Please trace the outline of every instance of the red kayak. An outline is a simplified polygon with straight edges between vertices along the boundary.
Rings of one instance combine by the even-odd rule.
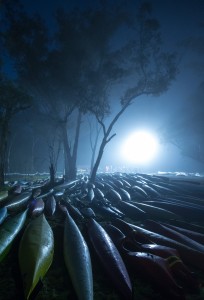
[[[143,228],[124,221],[119,219],[115,219],[113,224],[117,223],[120,227],[121,226],[120,228],[125,235],[129,234],[131,232],[135,231],[136,234],[140,236],[142,241],[149,241],[146,243],[154,243],[165,246],[173,248],[177,250],[183,262],[188,265],[191,265],[199,269],[204,271],[204,253],[196,250],[177,241],[169,238],[165,236]],[[145,243],[147,242],[142,242]]]
[[[132,228],[136,230],[141,234],[142,234],[147,238],[148,238],[153,242],[162,245],[174,248],[178,251],[182,260],[185,264],[194,266],[195,267],[199,269],[204,271],[204,253],[196,250],[186,245],[176,241],[161,234],[156,233],[138,226],[132,225],[130,224]]]
[[[204,234],[191,230],[183,228],[179,226],[169,225],[171,224],[162,223],[162,225],[165,225],[167,227],[177,231],[178,232],[179,232],[200,243],[204,245]]]
[[[130,300],[132,299],[132,287],[130,279],[125,265],[122,258],[113,242],[107,233],[98,222],[91,218],[87,220],[88,235],[93,247],[107,274],[119,292],[123,297],[123,299]]]
[[[176,241],[186,245],[196,250],[204,253],[204,245],[201,244],[190,238],[184,234],[181,233],[166,226],[161,224],[161,223],[151,220],[145,220],[144,224],[147,229],[163,235]]]
[[[137,231],[133,230],[126,236],[116,227],[112,225],[108,224],[105,228],[120,251],[121,250],[128,249],[129,251],[150,253],[156,256],[158,256],[166,260],[168,267],[166,271],[171,273],[172,276],[179,282],[181,286],[194,291],[198,290],[199,284],[198,280],[197,280],[192,272],[186,266],[181,259],[177,250],[173,248],[161,245],[150,243],[152,244],[143,244],[138,241],[138,236],[141,242],[140,234],[138,235]],[[162,278],[158,278],[159,282]]]
[[[177,299],[182,300],[180,299],[185,299],[184,291],[182,287],[177,284],[172,275],[170,270],[169,265],[167,260],[161,257],[157,256],[153,254],[142,252],[129,252],[129,251],[125,253],[124,257],[126,263],[131,266],[131,268],[136,274],[140,275],[149,281],[157,286],[163,295],[165,295],[165,299]]]

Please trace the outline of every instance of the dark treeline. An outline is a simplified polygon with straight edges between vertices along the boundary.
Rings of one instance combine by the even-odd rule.
[[[82,125],[90,129],[90,150],[92,157],[90,180],[94,181],[106,146],[116,134],[113,130],[121,115],[142,95],[158,96],[168,90],[178,71],[178,58],[176,54],[168,52],[162,45],[159,21],[152,16],[152,9],[150,3],[145,3],[140,6],[133,5],[131,1],[127,2],[122,0],[113,5],[108,1],[100,1],[97,7],[67,11],[61,8],[53,16],[55,26],[38,15],[26,12],[18,1],[8,0],[1,3],[1,40],[0,109],[0,186],[4,184],[5,172],[23,172],[50,171],[50,179],[54,182],[56,172],[59,168],[63,171],[66,180],[75,179],[77,172],[77,157]],[[117,95],[115,101],[118,111],[113,115],[112,110],[112,94]],[[87,121],[87,116],[89,120],[89,127]]]

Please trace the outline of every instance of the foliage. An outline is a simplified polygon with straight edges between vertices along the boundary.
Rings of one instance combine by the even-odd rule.
[[[28,108],[31,106],[31,97],[21,88],[23,87],[18,86],[12,82],[8,80],[1,79],[0,82],[0,111],[1,113],[0,118],[1,120],[7,118],[5,117],[10,118],[18,112]]]
[[[204,163],[204,151],[203,120],[203,116],[204,112],[203,101],[204,83],[201,83],[197,91],[190,97],[186,101],[179,111],[178,115],[170,116],[169,121],[161,130],[161,134],[163,142],[167,143],[171,143],[180,149],[182,155],[189,157],[197,161]],[[175,119],[172,123],[172,116]]]
[[[197,88],[192,95],[185,99],[181,99],[184,103],[179,111],[169,116],[169,121],[165,124],[161,130],[162,140],[166,143],[171,143],[180,149],[181,154],[185,156],[189,157],[199,162],[204,163],[204,151],[203,144],[204,146],[203,125],[203,117],[204,111],[203,102],[204,82],[203,71],[204,57],[203,55],[204,39],[202,32],[201,31],[201,35],[196,36],[196,35],[190,37],[182,41],[180,45],[184,50],[185,48],[186,57],[184,57],[184,62],[186,65],[193,73],[198,82]],[[203,29],[204,24],[201,24],[200,28]]]
[[[9,134],[10,124],[13,117],[18,113],[24,110],[29,108],[31,104],[31,97],[21,88],[12,82],[7,80],[2,77],[0,83],[0,186],[4,186],[4,176],[6,168],[7,150]]]
[[[96,117],[103,129],[103,136],[96,161],[91,176],[91,181],[95,180],[97,170],[101,160],[105,147],[115,135],[112,132],[113,127],[120,117],[133,102],[141,95],[148,95],[157,96],[165,92],[177,75],[178,69],[178,64],[177,55],[174,53],[169,53],[162,50],[162,44],[160,34],[160,27],[158,21],[151,17],[151,6],[148,4],[143,4],[140,8],[138,17],[133,24],[133,38],[122,47],[118,51],[115,56],[118,60],[118,64],[123,66],[125,76],[122,79],[125,84],[125,87],[120,101],[121,107],[107,126],[104,120],[104,114],[99,113],[98,107],[92,107],[91,111]],[[110,104],[110,100],[105,99]]]
[[[105,146],[115,135],[112,131],[114,125],[127,108],[141,95],[159,95],[167,90],[177,73],[177,58],[175,54],[162,50],[162,44],[160,34],[160,26],[157,20],[151,17],[151,4],[145,3],[139,8],[130,1],[126,9],[126,2],[122,0],[117,3],[102,1],[95,8],[71,11],[58,11],[55,19],[57,26],[49,31],[44,20],[38,16],[26,14],[20,6],[16,5],[11,9],[10,4],[14,2],[11,0],[4,4],[6,25],[2,32],[4,46],[14,65],[19,80],[33,96],[39,113],[46,117],[46,121],[58,128],[57,135],[60,131],[64,150],[65,171],[68,179],[76,176],[76,165],[80,128],[82,120],[84,114],[91,112],[96,118],[103,130],[103,137],[94,169],[92,179],[94,178],[101,160]],[[121,107],[107,127],[106,118],[112,114],[112,95],[117,93],[117,104]],[[49,130],[46,135],[54,133]],[[129,9],[133,4],[132,11]]]

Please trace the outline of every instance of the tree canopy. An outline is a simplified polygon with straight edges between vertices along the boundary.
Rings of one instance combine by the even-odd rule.
[[[204,60],[203,52],[204,46],[204,37],[202,34],[195,36],[191,36],[180,42],[182,48],[185,48],[185,53],[186,55],[183,60],[185,64],[186,70],[191,70],[196,78],[196,86],[194,92],[190,95],[184,99],[181,99],[184,104],[181,107],[178,112],[175,112],[169,116],[169,120],[166,123],[161,130],[162,134],[162,140],[166,143],[171,143],[180,149],[180,153],[184,156],[189,157],[199,162],[204,163],[204,137],[202,127],[203,129],[203,119],[204,109],[203,104],[204,82],[204,74],[203,70]],[[199,28],[203,29],[204,25],[202,23]]]
[[[57,26],[50,31],[45,22],[39,15],[29,15],[17,4],[11,9],[12,0],[4,3],[6,21],[1,36],[5,50],[12,61],[19,81],[32,96],[40,114],[46,116],[46,120],[59,129],[64,149],[65,172],[68,180],[75,177],[80,128],[83,115],[90,112],[95,116],[102,128],[103,134],[99,151],[92,174],[92,181],[94,179],[106,145],[116,134],[111,132],[115,124],[128,107],[141,95],[150,95],[157,96],[166,91],[174,79],[178,70],[176,53],[169,53],[162,46],[162,40],[160,34],[160,24],[152,15],[150,3],[144,3],[134,11],[126,11],[126,2],[121,0],[116,5],[102,0],[99,6],[92,9],[69,11],[58,10],[55,19]],[[111,116],[112,96],[117,90],[117,97],[116,102],[119,108],[115,116]],[[110,116],[112,120],[108,125],[106,117]]]

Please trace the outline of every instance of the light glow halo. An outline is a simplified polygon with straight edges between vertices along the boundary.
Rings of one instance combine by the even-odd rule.
[[[158,141],[156,137],[152,133],[142,130],[143,131],[138,131],[131,134],[130,134],[124,142],[122,148],[122,154],[126,161],[132,163],[142,164],[150,162],[155,156],[158,150]]]

